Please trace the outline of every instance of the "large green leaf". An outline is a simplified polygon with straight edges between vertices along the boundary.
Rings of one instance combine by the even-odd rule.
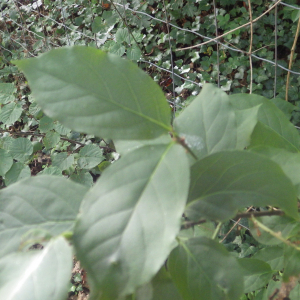
[[[41,251],[18,252],[6,256],[0,259],[0,299],[11,300],[65,300],[67,296],[69,280],[72,268],[72,247],[61,237],[50,241],[48,245]]]
[[[270,265],[263,261],[257,259],[247,258],[243,258],[238,260],[242,270],[244,278],[244,293],[248,293],[257,290],[262,287],[266,285],[270,280],[271,279],[274,272],[271,268]]]
[[[300,139],[297,130],[282,111],[274,104],[268,99],[262,96],[257,95],[253,94],[234,94],[229,96],[231,102],[236,108],[243,109],[250,108],[261,104],[258,114],[258,120],[277,133],[294,146],[299,150],[300,143]]]
[[[175,245],[175,238],[179,230],[181,216],[183,212],[188,192],[189,176],[188,160],[184,149],[173,142],[169,144],[153,145],[146,146],[130,152],[108,168],[86,196],[81,209],[81,213],[75,227],[74,242],[77,254],[88,274],[93,299],[115,300],[120,296],[132,293],[139,286],[149,281],[161,267],[171,250]]]
[[[92,134],[99,136],[120,139],[150,139],[171,131],[170,122],[170,110],[163,94],[159,87],[150,77],[131,62],[111,54],[106,53],[96,49],[76,46],[75,47],[55,49],[38,57],[14,62],[25,73],[37,102],[49,117],[59,120],[62,124],[74,130]]]
[[[198,238],[190,238],[186,243],[182,243],[172,251],[168,261],[168,266],[172,277],[175,284],[181,293],[184,300],[234,300],[239,299],[243,291],[243,278],[240,267],[236,259],[228,253],[224,246],[217,242],[204,237]]]
[[[284,173],[279,165],[266,157],[246,151],[224,151],[210,155],[194,164],[191,169],[191,182],[186,214],[190,219],[197,220],[201,218],[205,218],[224,221],[234,216],[238,209],[247,206],[264,206],[269,205],[281,207],[289,216],[298,219],[297,208],[297,200],[295,188],[291,181]]]
[[[292,153],[284,149],[262,146],[257,146],[259,147],[255,147],[251,148],[251,151],[264,155],[268,157],[272,160],[279,164],[285,173],[296,187],[297,188],[298,198],[300,198],[300,171],[299,173],[300,167],[300,153]]]
[[[175,120],[174,125],[175,129],[181,137],[185,139],[185,142],[197,157],[200,158],[208,154],[227,149],[235,149],[237,142],[237,127],[234,109],[229,102],[228,96],[226,93],[210,84],[205,84],[200,94],[193,101]]]
[[[39,176],[26,179],[18,182],[0,191],[0,257],[18,249],[22,235],[31,229],[38,227],[49,231],[51,234],[56,235],[68,230],[72,229],[75,219],[78,213],[80,204],[87,190],[84,186],[71,182],[66,179],[53,176]]]

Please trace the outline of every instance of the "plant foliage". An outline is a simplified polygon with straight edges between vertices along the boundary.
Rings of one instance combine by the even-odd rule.
[[[293,285],[293,292],[286,292],[286,297],[299,293],[298,278],[300,274],[298,197],[299,191],[299,179],[293,175],[299,162],[299,135],[281,110],[262,96],[241,94],[229,96],[211,84],[206,84],[202,91],[171,125],[171,113],[158,86],[132,63],[112,54],[89,48],[76,46],[51,51],[38,57],[14,62],[26,75],[35,100],[50,119],[45,119],[45,128],[59,119],[61,126],[94,134],[99,138],[115,139],[122,157],[110,166],[90,189],[61,177],[53,176],[40,176],[19,181],[0,191],[0,243],[5,246],[0,258],[1,272],[0,296],[4,299],[28,299],[28,289],[45,289],[45,300],[51,293],[58,300],[66,298],[67,284],[65,277],[72,260],[72,251],[67,239],[87,272],[92,300],[139,299],[213,300],[218,299],[266,299],[278,289],[282,292],[287,284]],[[236,218],[238,212],[243,212],[249,217],[250,229],[256,241],[246,234],[244,243],[236,238],[231,244],[229,235],[223,245],[218,241],[231,218]],[[21,161],[33,151],[22,141],[0,154],[8,161],[0,164],[3,174],[13,162],[11,157]],[[102,155],[95,148],[86,146],[80,150],[78,164],[91,168],[100,161]],[[58,168],[67,169],[70,164],[67,157],[57,155],[54,160]],[[52,284],[31,280],[46,269]],[[280,214],[276,216],[255,217],[256,214]],[[45,246],[43,250],[32,250],[37,244]],[[247,207],[253,208],[252,215],[244,212]],[[30,299],[42,299],[36,292]],[[268,140],[267,133],[277,138]],[[19,266],[10,268],[15,262]]]

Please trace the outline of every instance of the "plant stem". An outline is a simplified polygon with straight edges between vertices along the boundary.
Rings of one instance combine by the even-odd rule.
[[[223,223],[221,222],[219,222],[212,236],[213,241],[215,238],[216,240],[217,235],[220,230],[221,227]]]
[[[299,251],[300,251],[300,247],[298,247],[286,239],[282,237],[281,232],[278,233],[265,226],[265,225],[260,222],[253,216],[252,216],[251,220],[252,220],[255,226],[260,228],[266,232],[273,236],[287,245],[292,247]]]

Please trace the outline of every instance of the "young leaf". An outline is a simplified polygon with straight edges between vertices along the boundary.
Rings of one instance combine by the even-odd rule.
[[[230,103],[228,96],[226,93],[210,84],[205,84],[200,94],[193,101],[175,120],[174,125],[175,129],[184,140],[188,146],[199,159],[211,153],[223,150],[231,149],[235,149],[237,144],[237,127],[234,109]]]
[[[6,256],[0,259],[0,298],[10,300],[41,300],[65,300],[67,296],[69,280],[72,268],[72,247],[61,237],[50,241],[48,245],[41,251],[17,252]]]
[[[30,229],[38,227],[45,229],[54,235],[56,235],[68,230],[72,229],[74,222],[79,210],[79,206],[87,190],[84,186],[74,183],[63,178],[48,176],[38,176],[29,178],[11,185],[4,189],[0,190],[0,244],[2,245],[0,251],[0,257],[18,249],[21,240],[21,236]]]
[[[234,216],[238,209],[247,206],[266,206],[268,205],[277,206],[284,210],[289,216],[298,219],[297,208],[297,201],[296,192],[294,186],[288,177],[284,173],[278,164],[263,156],[246,151],[224,151],[210,155],[194,164],[191,169],[191,183],[186,213],[188,217],[193,220],[198,220],[201,218],[224,221]]]
[[[243,292],[243,278],[240,267],[236,259],[230,255],[223,245],[204,236],[199,238],[191,238],[186,243],[182,243],[172,251],[168,261],[168,266],[173,280],[180,292],[184,300],[223,300],[227,299],[234,300],[238,300]]]
[[[258,120],[277,133],[283,138],[291,144],[297,149],[299,149],[300,143],[300,138],[296,128],[293,125],[282,111],[274,104],[268,99],[264,97],[258,95],[252,94],[235,94],[228,96],[230,97],[230,101],[236,108],[243,109],[253,107],[261,104],[258,115]]]
[[[75,47],[55,49],[38,57],[14,62],[25,73],[37,102],[48,116],[59,121],[64,125],[74,130],[109,138],[122,139],[149,139],[157,137],[164,133],[171,131],[170,120],[170,110],[163,94],[159,87],[150,77],[131,62],[111,54],[106,53],[96,49],[76,46]]]
[[[115,300],[120,296],[133,293],[137,287],[149,281],[161,267],[175,243],[175,238],[179,230],[181,216],[183,212],[188,192],[189,176],[188,160],[184,149],[173,142],[169,144],[153,145],[146,146],[130,152],[108,168],[86,196],[81,209],[81,213],[75,226],[74,243],[78,257],[87,271],[93,299]]]

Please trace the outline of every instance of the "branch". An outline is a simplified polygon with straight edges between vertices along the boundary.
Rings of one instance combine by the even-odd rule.
[[[252,211],[243,213],[239,213],[232,219],[249,218],[266,216],[281,216],[286,214],[283,211],[279,210],[273,210],[271,211]],[[201,219],[203,220],[193,221],[184,222],[181,227],[181,230],[188,229],[195,226],[195,225],[199,225],[207,222],[211,220]]]

